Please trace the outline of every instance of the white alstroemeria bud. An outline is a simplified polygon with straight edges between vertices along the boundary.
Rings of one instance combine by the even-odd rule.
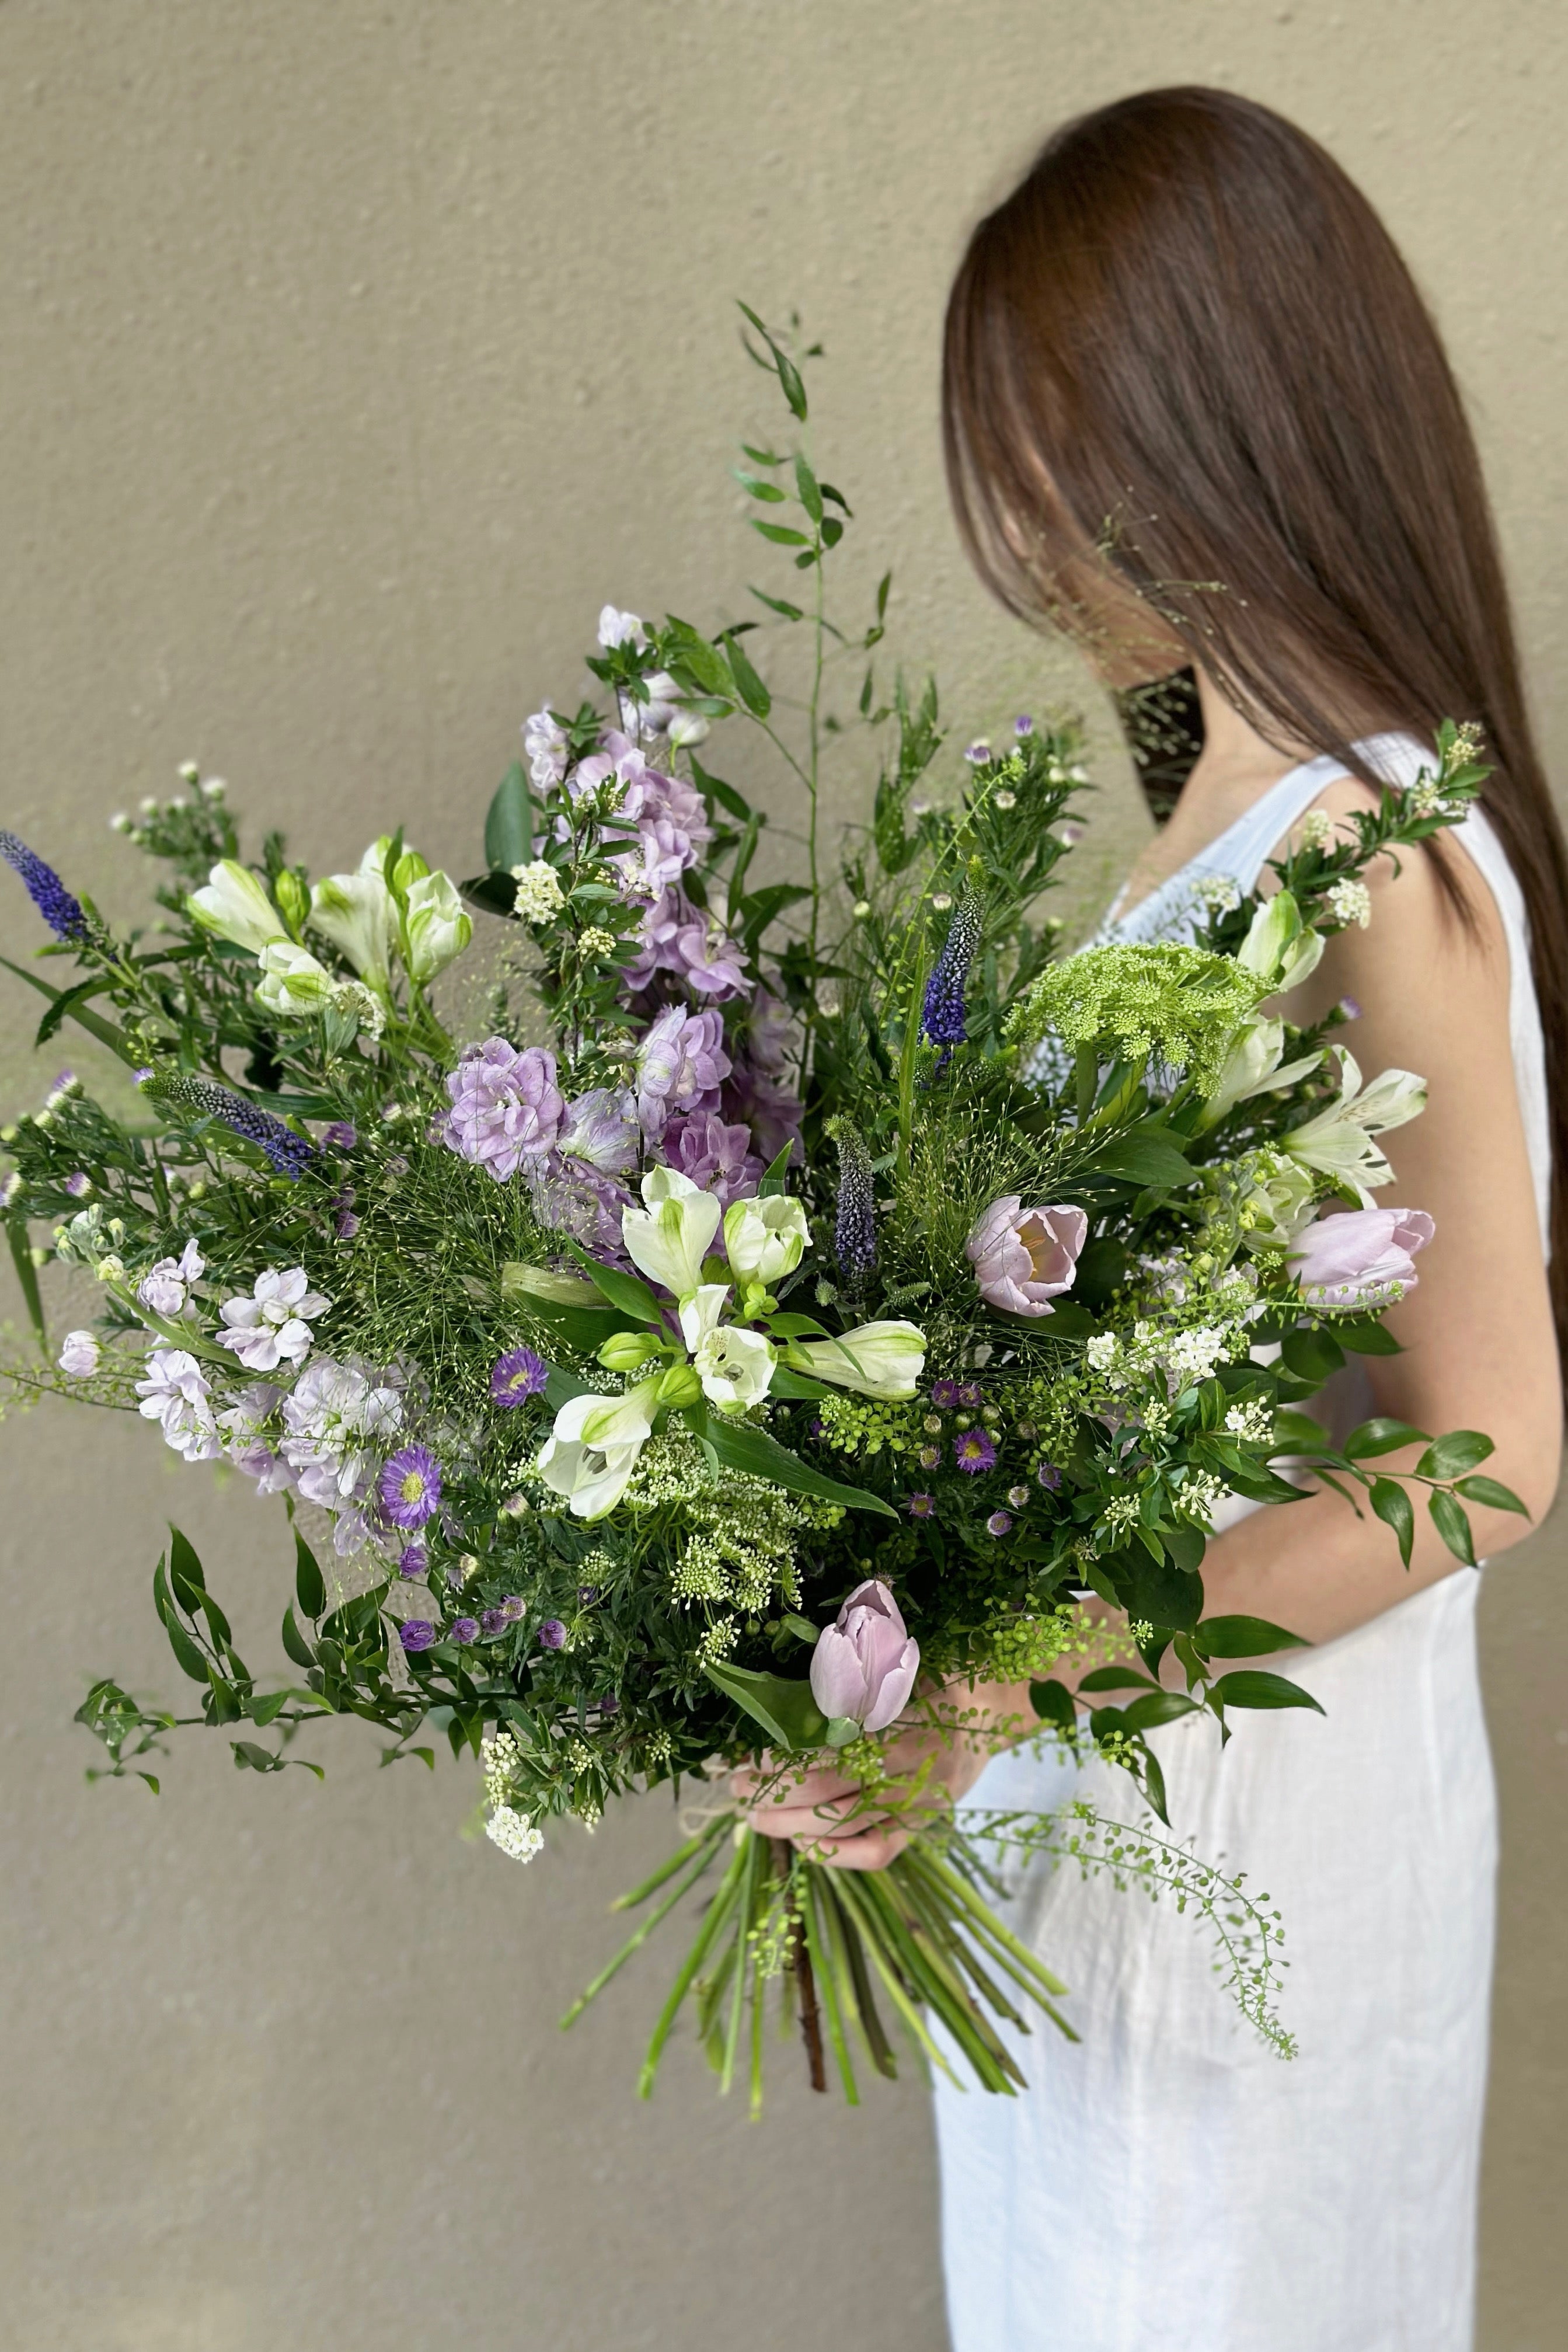
[[[724,1244],[731,1265],[739,1277],[770,1285],[795,1271],[809,1244],[809,1228],[804,1206],[798,1200],[777,1194],[763,1198],[749,1198],[732,1202],[724,1216]]]
[[[1318,1066],[1323,1057],[1321,1050],[1281,1066],[1284,1045],[1284,1024],[1281,1020],[1254,1017],[1237,1030],[1215,1089],[1205,1100],[1200,1124],[1204,1129],[1215,1124],[1238,1102],[1265,1092],[1283,1091]]]
[[[574,1398],[558,1412],[552,1432],[537,1458],[537,1472],[552,1489],[568,1499],[574,1516],[595,1520],[612,1509],[626,1489],[658,1407],[657,1381],[647,1381],[611,1399],[592,1393]]]
[[[660,1167],[650,1171],[642,1180],[641,1189],[646,1209],[624,1209],[621,1223],[626,1249],[640,1271],[681,1299],[697,1291],[702,1283],[702,1265],[719,1226],[721,1212],[718,1198],[703,1191],[678,1171]]]
[[[814,1378],[860,1394],[894,1401],[914,1397],[924,1364],[927,1342],[919,1328],[904,1320],[882,1320],[854,1328],[837,1339],[791,1342],[788,1360]]]
[[[285,940],[272,941],[261,950],[259,959],[263,975],[257,991],[258,1001],[268,1010],[280,1015],[305,1016],[318,1013],[330,1002],[335,986],[331,974],[305,949]]]
[[[390,987],[390,957],[397,938],[397,909],[384,877],[384,862],[391,836],[384,836],[369,845],[355,874],[332,876],[316,883],[312,889],[310,924],[340,949],[362,979],[384,996]]]
[[[1257,909],[1247,937],[1237,953],[1237,963],[1266,983],[1269,995],[1288,992],[1304,982],[1316,968],[1324,949],[1321,936],[1303,924],[1296,899],[1289,890],[1281,889]]]
[[[472,937],[472,922],[449,876],[439,869],[415,879],[408,887],[406,897],[406,924],[408,938],[408,966],[412,978],[423,986],[466,950]]]
[[[186,902],[187,910],[205,929],[258,954],[271,942],[287,940],[287,926],[255,875],[237,860],[225,858],[211,868],[207,886],[191,894]]]
[[[737,1415],[761,1401],[769,1391],[774,1369],[776,1351],[763,1334],[732,1324],[710,1330],[694,1351],[694,1366],[706,1398],[722,1412]]]
[[[1330,1176],[1356,1194],[1364,1207],[1372,1207],[1369,1192],[1393,1181],[1393,1169],[1371,1139],[1407,1121],[1426,1108],[1426,1082],[1415,1074],[1397,1069],[1384,1071],[1363,1090],[1358,1066],[1347,1049],[1333,1048],[1341,1062],[1341,1091],[1334,1104],[1279,1139],[1280,1148],[1304,1165]]]

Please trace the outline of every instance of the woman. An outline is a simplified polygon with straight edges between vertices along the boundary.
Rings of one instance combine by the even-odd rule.
[[[1432,321],[1372,208],[1320,147],[1267,110],[1226,93],[1145,92],[1068,126],[973,236],[949,301],[944,387],[947,457],[962,530],[983,577],[1019,616],[1068,627],[1113,688],[1194,667],[1205,742],[1168,825],[1136,867],[1107,926],[1110,937],[1184,937],[1197,877],[1224,872],[1246,890],[1292,831],[1364,805],[1376,777],[1412,782],[1444,716],[1479,724],[1493,770],[1479,813],[1455,836],[1373,876],[1369,922],[1337,938],[1320,968],[1321,1006],[1355,999],[1360,1064],[1424,1073],[1430,1108],[1390,1139],[1397,1200],[1436,1219],[1416,1288],[1389,1318],[1405,1352],[1367,1361],[1372,1394],[1343,1408],[1496,1435],[1496,1470],[1540,1517],[1556,1486],[1562,1406],[1553,1320],[1568,1302],[1563,1109],[1545,1090],[1568,1045],[1568,904],[1563,847],[1530,732],[1497,552],[1472,441]],[[1175,1832],[1273,1898],[1289,1934],[1284,2013],[1301,2054],[1282,2065],[1232,2020],[1192,1920],[1068,1873],[1026,1876],[1015,1916],[1074,1990],[1079,2046],[1035,2035],[1020,2053],[1031,2087],[1016,2101],[938,2090],[945,2247],[954,2351],[1458,2352],[1470,2343],[1475,2196],[1484,2079],[1496,1832],[1472,1630],[1478,1586],[1424,1521],[1406,1572],[1386,1528],[1327,1494],[1232,1520],[1205,1559],[1206,1611],[1265,1616],[1317,1645],[1290,1663],[1326,1713],[1239,1718],[1226,1752],[1200,1717],[1158,1734]],[[1071,1778],[1026,1748],[988,1759],[937,1747],[937,1771],[975,1805],[1054,1805],[1072,1792],[1125,1819],[1127,1781],[1100,1763]],[[850,1868],[881,1867],[904,1833],[852,1811],[855,1792],[829,1769],[759,1820]],[[1477,1542],[1495,1554],[1523,1529],[1507,1514],[1477,1511]],[[995,1720],[1027,1714],[1025,1691],[987,1690]]]

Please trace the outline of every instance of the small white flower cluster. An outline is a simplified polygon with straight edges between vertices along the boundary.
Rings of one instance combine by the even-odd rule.
[[[1354,923],[1363,929],[1369,925],[1372,914],[1372,902],[1369,890],[1363,883],[1347,878],[1335,883],[1326,894],[1325,904],[1335,919],[1344,925]]]
[[[1300,835],[1303,846],[1308,849],[1322,850],[1329,846],[1334,833],[1334,822],[1326,811],[1315,808],[1309,810],[1300,825]]]
[[[1199,877],[1194,887],[1194,900],[1212,914],[1226,914],[1236,910],[1241,904],[1241,895],[1237,883],[1231,877],[1221,873]]]
[[[1100,1527],[1115,1537],[1125,1536],[1137,1524],[1140,1506],[1137,1496],[1125,1494],[1112,1497],[1106,1505],[1100,1517]]]
[[[486,1821],[486,1834],[505,1854],[523,1864],[531,1860],[543,1848],[543,1834],[528,1816],[504,1803],[494,1810]]]
[[[1226,1491],[1222,1482],[1210,1473],[1189,1473],[1176,1497],[1177,1507],[1183,1517],[1195,1523],[1206,1526],[1211,1523],[1214,1510]]]
[[[1087,1342],[1085,1353],[1090,1367],[1113,1390],[1126,1389],[1140,1380],[1164,1374],[1182,1388],[1211,1378],[1217,1365],[1229,1359],[1237,1328],[1228,1324],[1212,1323],[1173,1330],[1150,1321],[1138,1321],[1126,1342],[1111,1333],[1097,1334]]]
[[[1271,1409],[1263,1400],[1254,1400],[1231,1407],[1227,1412],[1225,1424],[1227,1432],[1248,1443],[1263,1444],[1271,1440],[1274,1434],[1274,1416]]]
[[[1230,1335],[1223,1326],[1204,1325],[1172,1336],[1163,1352],[1164,1367],[1180,1379],[1195,1383],[1211,1378],[1218,1363],[1227,1359]]]
[[[525,921],[537,926],[550,921],[564,906],[565,898],[556,869],[546,859],[537,858],[529,863],[517,865],[510,869],[511,877],[517,885],[515,911]]]

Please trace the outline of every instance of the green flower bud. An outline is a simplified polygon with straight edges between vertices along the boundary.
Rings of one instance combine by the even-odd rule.
[[[599,1348],[597,1360],[608,1370],[624,1373],[637,1370],[653,1356],[660,1352],[660,1344],[657,1338],[647,1332],[618,1332],[611,1335]]]
[[[658,1400],[660,1405],[685,1406],[697,1402],[702,1394],[701,1382],[696,1370],[689,1364],[673,1365],[661,1377],[658,1384]]]

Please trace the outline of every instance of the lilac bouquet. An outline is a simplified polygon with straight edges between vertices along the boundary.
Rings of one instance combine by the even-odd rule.
[[[100,1678],[80,1709],[111,1778],[141,1776],[178,1724],[219,1729],[243,1769],[286,1770],[321,1716],[351,1713],[381,1731],[384,1760],[470,1758],[497,1848],[526,1861],[552,1822],[660,1782],[706,1796],[689,1839],[631,1901],[651,1912],[584,2000],[690,1895],[701,1912],[650,2044],[644,2087],[688,2002],[721,2082],[759,2083],[770,1987],[798,2013],[814,2082],[895,2069],[899,2044],[1005,2094],[1021,2078],[997,2022],[1068,2021],[1060,1985],[993,1906],[1001,1855],[1063,1853],[1169,1889],[1222,1931],[1236,1998],[1275,2046],[1271,1919],[1168,1833],[1156,1735],[1181,1717],[1314,1703],[1286,1677],[1246,1662],[1291,1646],[1289,1629],[1205,1612],[1202,1560],[1223,1496],[1288,1507],[1310,1466],[1364,1495],[1409,1557],[1415,1491],[1458,1556],[1470,1556],[1466,1501],[1518,1507],[1480,1469],[1489,1440],[1372,1422],[1337,1447],[1302,1409],[1348,1350],[1386,1350],[1381,1314],[1413,1284],[1430,1219],[1373,1203],[1390,1174],[1375,1139],[1421,1108],[1421,1081],[1393,1071],[1364,1084],[1334,1016],[1293,1027],[1287,1009],[1375,856],[1459,818],[1481,779],[1469,740],[1446,728],[1435,773],[1282,864],[1275,894],[1205,910],[1187,944],[1062,952],[1042,914],[1084,773],[1076,723],[1028,719],[950,760],[934,691],[879,680],[889,581],[858,626],[829,618],[825,590],[851,509],[812,463],[799,361],[747,313],[790,420],[788,446],[744,446],[753,527],[793,575],[717,632],[605,607],[580,703],[538,709],[488,812],[480,870],[457,881],[389,832],[344,871],[311,877],[274,833],[246,860],[223,784],[188,770],[181,794],[121,829],[162,870],[157,929],[122,936],[10,833],[0,845],[51,936],[11,973],[45,1000],[39,1043],[74,1023],[132,1074],[117,1112],[67,1073],[9,1129],[0,1207],[38,1354],[8,1364],[8,1383],[141,1414],[187,1463],[231,1465],[292,1524],[279,1674],[252,1672],[192,1546],[176,1532],[153,1580],[156,1606],[195,1704],[183,1716]],[[973,1738],[978,1683],[1018,1695],[984,1733],[1091,1747],[1126,1767],[1146,1823],[953,1815],[899,1738]],[[726,1791],[739,1763],[782,1790],[823,1751],[914,1835],[885,1873],[844,1873],[745,1825]],[[760,737],[799,803],[806,855],[791,878],[754,878],[766,815],[718,771],[719,730]],[[861,730],[881,760],[868,824],[826,839],[826,759]],[[481,939],[500,976],[479,1035],[453,1031],[454,982]],[[805,709],[774,702],[773,635],[806,641]],[[51,1339],[40,1273],[93,1301],[80,1326]]]

